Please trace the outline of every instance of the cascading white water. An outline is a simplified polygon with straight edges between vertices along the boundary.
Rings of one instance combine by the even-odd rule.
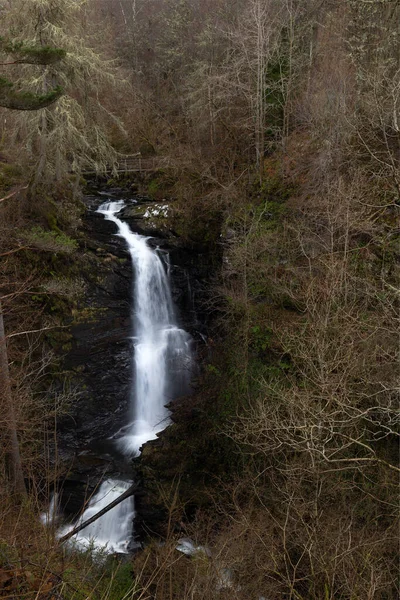
[[[58,502],[59,500],[58,495],[56,492],[52,494],[49,506],[48,506],[47,510],[41,513],[40,518],[41,521],[44,525],[51,526],[55,523],[58,517]]]
[[[135,272],[135,278],[133,298],[134,382],[131,401],[132,423],[125,427],[119,440],[120,445],[127,454],[138,454],[142,444],[154,438],[168,424],[168,412],[164,405],[178,393],[184,393],[188,391],[191,367],[191,338],[189,334],[177,326],[175,312],[171,295],[169,280],[160,256],[147,243],[148,238],[132,232],[127,224],[121,221],[116,214],[125,206],[123,201],[103,203],[97,211],[118,226],[118,235],[124,238],[128,246]]]
[[[86,549],[92,546],[107,552],[127,553],[130,540],[130,530],[134,515],[134,503],[133,498],[129,497],[74,536],[70,543],[76,547]],[[85,522],[120,496],[130,487],[131,483],[115,480],[108,480],[102,483],[98,491],[90,501],[88,507],[82,514],[77,522],[60,530],[58,535],[63,536],[81,523]]]
[[[148,238],[132,232],[127,224],[116,216],[124,206],[123,200],[103,203],[97,211],[117,225],[119,235],[126,241],[135,271],[132,314],[133,330],[133,382],[131,396],[130,422],[114,436],[118,444],[127,455],[138,455],[142,445],[156,436],[168,423],[167,402],[178,395],[188,393],[192,366],[191,336],[177,325],[168,277],[160,256],[147,243]],[[111,552],[126,552],[134,513],[133,498],[128,498],[75,536],[72,542],[85,546],[91,544]],[[104,482],[77,523],[63,530],[61,535],[94,515],[124,492],[129,484],[119,481],[109,480]]]

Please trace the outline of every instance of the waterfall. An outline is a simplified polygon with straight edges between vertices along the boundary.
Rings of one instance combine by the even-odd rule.
[[[93,547],[109,552],[127,553],[131,535],[131,527],[134,516],[134,500],[130,496],[93,523],[83,529],[71,539],[70,544],[78,548],[85,549]],[[131,483],[115,480],[108,480],[102,483],[98,491],[89,502],[88,507],[82,514],[77,522],[62,529],[57,533],[61,537],[80,524],[89,519],[121,495],[130,487]]]
[[[51,497],[50,503],[46,511],[41,513],[40,518],[41,521],[44,525],[51,526],[55,523],[58,517],[58,504],[59,500],[58,493],[54,492]]]
[[[138,455],[142,444],[154,438],[167,426],[169,414],[165,405],[173,398],[188,392],[192,367],[191,336],[178,326],[170,286],[168,273],[157,250],[152,249],[148,243],[149,238],[132,232],[127,224],[120,220],[117,215],[124,206],[124,200],[102,203],[97,211],[118,227],[117,235],[125,240],[130,254],[134,270],[132,314],[132,340],[133,344],[132,367],[132,383],[130,395],[130,413],[127,424],[112,437],[127,456]],[[85,546],[90,543],[112,552],[127,552],[134,511],[132,498],[128,498],[75,536],[72,543]],[[123,493],[129,484],[121,481],[109,480],[103,482],[98,492],[92,499],[76,525],[87,520]],[[70,526],[59,533],[64,534],[74,526]]]
[[[115,223],[118,228],[118,235],[125,240],[131,257],[135,275],[134,280],[132,316],[134,356],[134,382],[131,393],[131,422],[115,435],[126,454],[137,455],[142,444],[154,438],[168,423],[168,412],[164,405],[178,394],[188,393],[189,388],[191,365],[191,336],[177,325],[176,317],[170,289],[169,278],[159,254],[148,245],[148,238],[132,232],[127,224],[121,221],[116,214],[125,206],[123,201],[103,203],[98,210],[106,219]]]

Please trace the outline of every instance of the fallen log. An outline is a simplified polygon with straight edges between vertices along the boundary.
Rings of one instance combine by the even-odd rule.
[[[104,508],[97,513],[92,517],[83,522],[70,531],[59,539],[60,545],[69,539],[94,522],[112,509],[126,499],[135,494],[138,489],[138,484],[132,484],[132,486]]]

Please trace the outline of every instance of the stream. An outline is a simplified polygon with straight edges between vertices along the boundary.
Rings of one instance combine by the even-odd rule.
[[[113,444],[127,460],[140,454],[141,445],[154,438],[169,424],[169,413],[165,405],[178,396],[189,393],[191,376],[194,366],[191,335],[179,327],[170,287],[168,254],[164,254],[148,245],[149,237],[132,232],[128,224],[117,217],[126,205],[122,199],[104,202],[97,210],[105,219],[115,224],[117,236],[123,239],[131,258],[134,275],[133,279],[132,302],[130,309],[131,333],[131,368],[129,391],[129,410],[124,425],[112,434],[107,442]],[[94,547],[109,552],[128,553],[133,533],[134,501],[132,497],[127,499],[73,537],[70,542],[81,547]],[[94,515],[121,495],[133,482],[109,478],[101,483],[78,520],[59,531],[63,535]]]

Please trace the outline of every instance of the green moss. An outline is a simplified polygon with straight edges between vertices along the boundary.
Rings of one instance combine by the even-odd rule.
[[[95,307],[86,306],[79,308],[74,308],[70,311],[73,318],[73,324],[76,325],[80,323],[84,323],[93,322],[98,320],[106,313],[107,309],[103,308]]]
[[[23,174],[22,169],[18,165],[5,163],[0,163],[0,189],[7,190],[21,181]]]
[[[68,329],[56,328],[46,332],[46,340],[49,346],[55,350],[62,348],[66,345],[71,346],[72,335]]]
[[[159,182],[155,179],[153,179],[149,182],[148,187],[148,192],[150,196],[154,196],[159,190]]]
[[[10,89],[12,88],[14,84],[9,80],[3,77],[0,77],[0,89],[4,88],[7,89],[7,88]]]
[[[61,232],[58,226],[57,218],[55,214],[52,212],[46,215],[47,223],[49,227],[49,229],[53,231],[54,232],[61,234]]]
[[[89,597],[104,598],[108,600],[120,600],[124,598],[132,598],[136,588],[134,576],[131,563],[122,561],[117,557],[107,557],[100,551],[90,548],[85,552],[74,553],[70,558],[68,568],[64,569],[63,580],[66,585],[62,595],[67,600],[84,600]]]
[[[270,345],[272,337],[272,330],[268,327],[263,326],[265,325],[256,325],[250,328],[250,346],[258,352],[265,351]]]
[[[133,572],[131,563],[121,563],[117,558],[113,557],[106,563],[105,578],[108,585],[104,588],[108,590],[108,596],[109,600],[119,600],[125,597],[129,594],[133,594],[134,590]]]
[[[281,175],[274,170],[271,171],[271,167],[267,164],[265,168],[265,176],[261,185],[258,191],[258,193],[263,199],[279,203],[285,202],[294,192],[294,188],[290,186],[282,179]]]
[[[44,251],[65,254],[70,254],[76,251],[78,245],[77,241],[62,232],[56,231],[45,231],[41,226],[36,226],[31,229],[22,233],[27,243],[34,247]]]

